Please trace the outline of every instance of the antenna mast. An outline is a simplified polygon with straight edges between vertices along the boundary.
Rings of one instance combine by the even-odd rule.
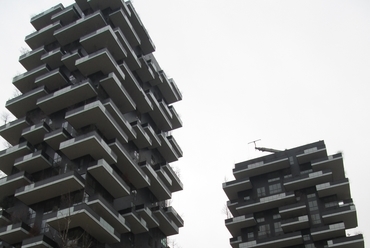
[[[249,144],[254,143],[255,147],[255,150],[258,150],[264,152],[269,152],[273,153],[280,152],[280,150],[278,150],[270,148],[258,147],[256,146],[256,142],[262,140],[260,139],[247,143]]]

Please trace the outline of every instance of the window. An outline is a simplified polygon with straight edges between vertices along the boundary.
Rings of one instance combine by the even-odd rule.
[[[278,184],[269,185],[269,190],[270,194],[273,194],[278,193],[282,191],[281,183],[276,183]]]
[[[254,238],[254,233],[252,232],[248,232],[247,234],[248,240],[253,240]]]
[[[266,225],[262,225],[259,227],[258,236],[259,237],[265,237],[269,236],[271,232],[270,229],[270,225],[268,224],[264,224]]]
[[[311,215],[311,223],[314,224],[320,224],[321,222],[320,215],[318,214],[315,214]]]
[[[309,210],[312,211],[318,210],[318,205],[316,200],[308,202],[309,206]]]
[[[263,217],[259,218],[258,219],[257,217],[256,222],[260,223],[265,221],[265,218]]]
[[[274,214],[273,217],[273,219],[280,219],[281,218],[280,214]]]
[[[275,235],[277,235],[283,233],[283,231],[281,227],[281,222],[276,222],[274,223]]]
[[[265,187],[259,187],[261,188],[257,188],[257,196],[259,197],[266,196]]]

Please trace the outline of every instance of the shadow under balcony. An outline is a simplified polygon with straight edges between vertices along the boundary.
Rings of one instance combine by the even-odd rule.
[[[171,220],[171,218],[167,215],[165,211],[159,207],[156,207],[152,209],[152,210],[154,214],[159,221],[159,229],[166,235],[164,236],[169,236],[174,235],[179,233],[179,228],[175,223],[175,222]]]
[[[139,37],[132,25],[128,17],[125,12],[121,9],[119,10],[114,12],[110,14],[109,13],[109,18],[115,27],[118,27],[125,35],[125,36],[131,47],[135,47],[141,44],[140,38]]]
[[[44,119],[41,122],[34,125],[26,128],[22,130],[22,134],[21,135],[29,142],[33,145],[39,144],[39,143],[43,142],[44,138],[44,135],[49,132],[50,132],[51,129]]]
[[[156,134],[154,130],[149,123],[146,123],[142,125],[142,126],[150,138],[152,143],[149,149],[153,149],[159,147],[161,145],[161,141],[157,134]]]
[[[157,147],[157,149],[159,152],[167,162],[173,162],[178,160],[180,156],[179,155],[174,148],[170,142],[168,138],[164,132],[160,132],[162,133],[157,134],[161,141],[161,146]],[[182,157],[182,154],[181,155]]]
[[[241,229],[249,227],[255,226],[257,223],[252,213],[247,215],[244,215],[232,218],[230,218],[225,220],[225,225],[233,237],[240,236],[241,234]]]
[[[36,85],[35,84],[35,79],[40,76],[45,74],[45,73],[49,72],[49,67],[45,64],[31,70],[17,76],[13,78],[13,83],[16,88],[22,93],[24,94],[34,89]]]
[[[166,114],[162,107],[155,97],[153,93],[149,90],[145,92],[148,98],[151,102],[153,107],[153,111],[150,111],[149,114],[155,123],[158,127],[159,128],[164,131],[168,131],[172,130],[172,125],[170,119]]]
[[[337,195],[339,199],[344,200],[349,199],[351,198],[350,187],[348,178],[346,178],[333,182],[329,182],[317,185],[316,184],[316,189],[320,198],[332,195]]]
[[[308,228],[310,227],[310,222],[307,214],[302,216],[300,216],[293,218],[281,221],[281,227],[285,233],[296,231]]]
[[[62,66],[63,64],[61,60],[61,59],[64,54],[64,53],[60,47],[58,48],[53,50],[42,55],[41,57],[41,61],[43,61],[43,63],[48,65],[51,69],[56,69]]]
[[[135,206],[135,211],[144,219],[146,223],[148,228],[154,228],[159,226],[159,222],[157,218],[154,215],[150,208],[146,207],[148,206],[141,205]]]
[[[141,124],[140,120],[138,120],[136,121],[131,123],[132,127],[135,131],[137,135],[135,139],[133,141],[138,148],[140,149],[148,147],[150,147],[152,143],[150,137],[145,131]]]
[[[280,159],[268,162],[260,161],[249,164],[242,162],[236,165],[236,166],[233,170],[234,177],[237,179],[240,179],[268,173],[270,172],[279,170],[287,168],[290,166],[289,159],[287,158],[282,158],[284,159]]]
[[[34,183],[20,188],[16,190],[15,197],[17,198],[26,204],[29,205],[47,200],[56,197],[73,192],[80,189],[84,188],[84,180],[77,172],[73,171],[68,171],[68,172],[51,177]]]
[[[25,128],[30,126],[30,123],[25,116],[24,118],[17,119],[4,125],[0,127],[0,135],[10,144],[14,146],[15,145],[19,143],[19,138],[20,140],[22,130]]]
[[[252,188],[252,185],[248,177],[243,179],[238,179],[231,181],[223,183],[223,189],[229,200],[230,199],[237,199],[238,197],[238,192],[250,189]]]
[[[60,128],[58,129],[46,134],[44,137],[44,141],[51,147],[56,151],[59,150],[60,143],[69,139],[72,138],[72,137],[68,131],[64,128]]]
[[[52,158],[47,155],[46,153],[41,150],[37,151],[37,152],[26,155],[15,160],[14,166],[20,170],[21,171],[25,171],[28,173],[32,174],[39,171],[49,168],[52,166],[53,162]]]
[[[345,231],[345,226],[343,222],[341,222],[339,223],[333,224],[316,228],[312,228],[311,231],[311,236],[314,241],[325,240],[334,238],[339,237],[344,237],[346,236]]]
[[[342,179],[345,177],[342,154],[340,153],[339,153],[334,155],[323,158],[318,160],[312,161],[311,165],[314,171],[325,170],[331,170],[333,174],[333,180],[337,180]]]
[[[13,244],[18,243],[22,240],[27,239],[31,234],[31,227],[25,223],[24,222],[20,222],[20,223],[13,224],[0,228],[0,240],[1,240],[8,243],[9,244]]]
[[[7,175],[11,174],[12,168],[14,164],[15,159],[28,154],[32,152],[34,150],[28,142],[24,142],[9,148],[2,151],[0,151],[0,170],[6,174]]]
[[[146,221],[141,217],[135,211],[129,210],[122,214],[122,215],[127,221],[130,224],[131,230],[132,233],[137,234],[147,232],[149,231]]]
[[[36,86],[44,86],[51,91],[58,90],[56,89],[62,88],[69,85],[71,83],[70,82],[66,75],[62,72],[60,68],[53,70],[46,73],[36,78],[35,81]]]
[[[363,248],[365,247],[364,242],[363,235],[361,234],[358,235],[346,237],[330,240],[327,241],[327,245],[323,248],[329,248],[333,247],[338,248]]]
[[[0,179],[0,200],[1,200],[5,197],[13,195],[17,189],[23,186],[28,185],[32,182],[30,178],[26,173],[25,171],[22,171],[17,173]]]
[[[31,49],[36,49],[42,46],[44,46],[52,43],[56,41],[56,37],[53,35],[54,31],[59,29],[62,27],[61,23],[58,21],[56,22],[48,25],[42,28],[37,31],[30,34],[25,37],[25,41]]]
[[[331,181],[332,179],[332,173],[329,169],[324,171],[319,171],[301,175],[297,177],[289,178],[284,180],[284,188],[288,191],[292,191],[300,189],[307,188],[320,184]]]
[[[266,248],[287,247],[303,244],[303,237],[301,233],[302,232],[292,232],[294,233],[285,234],[274,237],[265,238],[246,242],[240,243],[239,247],[251,247]]]
[[[150,180],[149,190],[153,193],[156,198],[160,201],[166,200],[171,198],[171,192],[159,177],[152,167],[149,164],[145,163],[141,165],[142,170],[147,174]]]
[[[43,64],[44,64],[40,59],[43,54],[47,52],[43,46],[38,48],[23,54],[19,57],[19,61],[27,71],[34,69],[34,68],[42,65]]]

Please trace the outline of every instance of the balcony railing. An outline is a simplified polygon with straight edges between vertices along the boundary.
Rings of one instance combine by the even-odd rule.
[[[281,158],[283,159],[279,159],[267,162],[263,161],[259,161],[248,164],[243,163],[237,164],[233,170],[233,173],[236,179],[247,178],[245,177],[250,177],[282,169],[287,168],[290,166],[289,159],[287,158]]]
[[[41,170],[46,169],[52,166],[53,164],[53,159],[44,152],[42,150],[38,150],[40,151],[26,155],[15,160],[14,166],[20,170],[31,174]]]
[[[331,181],[332,177],[332,173],[329,169],[324,171],[319,171],[301,175],[297,177],[289,178],[284,180],[284,188],[288,191],[292,191],[317,185],[322,183]]]
[[[307,212],[307,208],[305,202],[298,202],[300,203],[290,204],[292,205],[283,206],[279,208],[279,214],[280,214],[282,218],[290,218],[298,216],[305,215]]]
[[[309,228],[310,224],[309,220],[308,215],[302,215],[304,216],[300,216],[282,221],[281,223],[281,227],[285,233],[295,231],[304,229]]]
[[[0,228],[0,240],[1,240],[8,243],[9,244],[13,244],[18,243],[22,240],[28,238],[30,235],[31,227],[26,224],[27,223],[21,222],[19,223],[13,224]]]
[[[13,195],[16,190],[20,187],[27,185],[31,183],[31,178],[26,172],[22,171],[17,173],[0,179],[0,199],[3,199],[4,197]]]
[[[345,237],[336,239],[329,240],[327,241],[327,245],[323,248],[329,248],[333,247],[338,248],[365,248],[363,236],[362,234],[357,234],[359,235]]]
[[[59,4],[41,13],[36,15],[31,18],[31,23],[37,31],[38,30],[39,30],[46,26],[50,24],[50,20],[52,15],[64,9],[63,5],[61,4]]]
[[[303,244],[303,238],[301,232],[292,232],[294,233],[285,234],[278,236],[255,240],[242,243],[239,246],[240,248],[249,247],[267,248],[286,247],[294,246],[296,245]]]
[[[19,143],[19,138],[20,140],[22,130],[25,128],[30,126],[30,123],[26,117],[22,117],[24,118],[17,119],[4,125],[0,127],[0,135],[8,142],[13,146]]]
[[[27,142],[24,142],[9,148],[2,151],[0,151],[0,170],[6,174],[8,175],[11,174],[12,168],[14,164],[15,159],[30,153],[33,151],[32,145]]]
[[[337,195],[339,200],[340,199],[344,200],[352,198],[351,197],[350,191],[349,180],[346,178],[333,182],[329,182],[317,185],[316,184],[316,189],[318,193],[319,197],[323,197],[331,195]]]
[[[347,229],[357,227],[357,218],[355,205],[351,204],[346,204],[344,205],[339,205],[338,207],[323,212],[322,215],[323,222],[326,224],[330,224],[337,223],[343,221]]]
[[[312,161],[312,167],[315,171],[324,170],[331,170],[333,174],[333,179],[336,180],[342,179],[345,177],[342,154],[340,153],[339,153],[334,155]]]
[[[248,227],[255,226],[257,223],[252,213],[247,215],[244,215],[232,218],[227,219],[225,220],[225,224],[231,235],[235,237],[236,236],[240,236],[241,234],[241,230]]]
[[[49,70],[48,66],[46,65],[42,65],[40,66],[35,68],[29,71],[17,76],[13,78],[13,83],[16,88],[23,94],[34,89],[35,85],[34,83],[36,78],[48,72]]]
[[[223,189],[229,199],[236,199],[238,196],[238,192],[250,189],[252,188],[252,185],[248,177],[243,179],[238,179],[231,181],[223,183]]]
[[[326,226],[316,228],[312,228],[311,231],[311,236],[314,241],[325,240],[334,238],[339,237],[344,237],[345,235],[345,226],[343,222],[341,222],[339,223],[333,224]]]

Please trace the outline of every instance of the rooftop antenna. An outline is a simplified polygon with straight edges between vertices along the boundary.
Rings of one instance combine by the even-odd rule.
[[[258,150],[264,152],[269,152],[273,153],[280,152],[280,150],[278,150],[270,148],[258,147],[256,146],[256,142],[262,140],[260,139],[247,143],[249,144],[254,143],[255,149],[256,150]]]

